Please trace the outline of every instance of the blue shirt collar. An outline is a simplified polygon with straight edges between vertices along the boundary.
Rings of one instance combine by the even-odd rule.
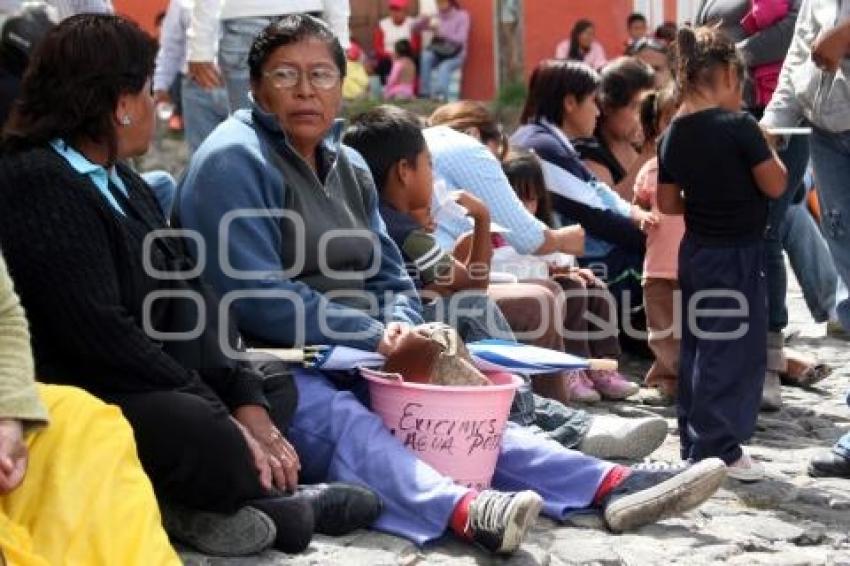
[[[57,138],[50,142],[51,147],[66,160],[71,167],[80,174],[88,177],[107,201],[114,209],[123,214],[123,210],[108,187],[110,180],[127,196],[127,189],[114,166],[108,170],[101,165],[92,162],[62,139]]]

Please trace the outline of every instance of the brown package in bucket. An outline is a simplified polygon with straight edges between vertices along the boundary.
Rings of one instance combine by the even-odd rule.
[[[462,386],[478,386],[491,385],[490,381],[473,365],[471,357],[466,347],[456,331],[450,326],[440,323],[427,323],[414,328],[402,338],[399,344],[388,356],[382,371],[402,375],[405,381],[439,385]]]

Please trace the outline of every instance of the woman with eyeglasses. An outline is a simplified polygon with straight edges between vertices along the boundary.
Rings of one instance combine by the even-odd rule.
[[[367,164],[361,156],[340,143],[336,118],[342,99],[341,82],[346,70],[343,49],[326,24],[308,15],[290,15],[267,27],[254,41],[249,59],[254,102],[251,108],[237,112],[214,131],[194,155],[181,188],[181,223],[206,238],[206,279],[233,303],[238,323],[249,341],[285,347],[306,344],[343,345],[383,354],[390,354],[414,324],[422,323],[421,304],[379,213],[377,193]],[[567,512],[597,504],[611,529],[632,528],[693,506],[710,496],[722,479],[717,463],[678,473],[619,469],[606,462],[568,450],[509,422],[504,430],[492,490],[456,484],[418,459],[357,396],[366,384],[357,376],[300,368],[292,369],[300,400],[289,432],[301,460],[301,474],[306,481],[337,480],[365,484],[378,493],[385,506],[372,527],[422,544],[437,539],[447,531],[496,553],[516,552],[541,509],[550,517],[564,517]],[[608,485],[608,477],[618,487],[595,496],[599,485]],[[535,491],[547,494],[545,503]]]

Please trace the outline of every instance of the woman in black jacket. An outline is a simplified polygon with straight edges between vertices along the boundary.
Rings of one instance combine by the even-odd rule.
[[[172,265],[183,256],[179,243],[163,237],[152,243],[151,231],[167,227],[153,194],[142,178],[120,161],[146,152],[154,131],[154,105],[150,85],[156,48],[152,40],[131,21],[110,15],[82,15],[69,18],[49,33],[34,55],[3,136],[5,154],[0,161],[0,243],[31,323],[37,374],[45,382],[76,385],[121,408],[134,429],[140,458],[164,507],[165,524],[173,536],[214,554],[249,554],[272,545],[291,552],[306,548],[314,529],[314,498],[281,496],[297,487],[298,457],[281,432],[293,407],[292,391],[282,376],[265,379],[246,365],[225,373],[192,370],[150,336],[169,330],[168,319],[181,299],[175,298]],[[199,522],[199,511],[204,511],[208,519]],[[199,528],[213,524],[213,532]]]

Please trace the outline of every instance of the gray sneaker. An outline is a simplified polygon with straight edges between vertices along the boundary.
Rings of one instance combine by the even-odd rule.
[[[713,495],[725,479],[727,470],[723,461],[716,458],[709,458],[689,466],[636,466],[620,485],[614,489],[602,503],[604,519],[609,528],[615,532],[630,530],[680,514],[695,508]]]
[[[173,540],[187,545],[205,554],[216,556],[229,557],[247,556],[257,554],[269,548],[275,542],[276,528],[272,520],[264,513],[252,507],[242,507],[236,513],[229,515],[193,510],[178,505],[162,504],[161,509],[164,529]]]

